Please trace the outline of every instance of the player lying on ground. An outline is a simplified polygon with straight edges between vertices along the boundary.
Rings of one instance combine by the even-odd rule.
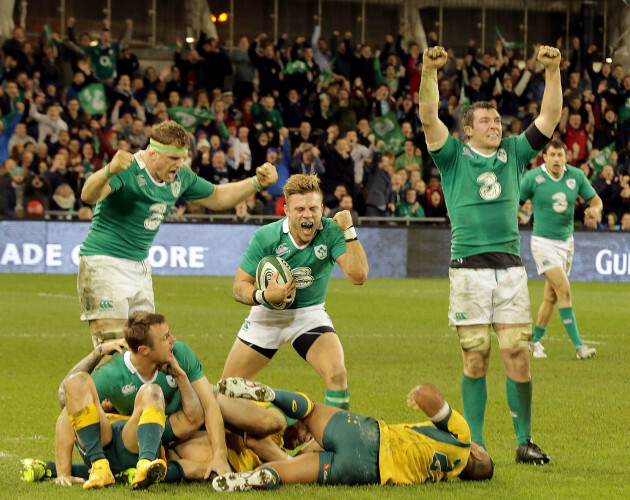
[[[529,346],[534,358],[547,358],[541,342],[557,302],[563,324],[574,346],[578,359],[588,359],[595,356],[596,349],[583,344],[578,330],[576,317],[572,305],[572,296],[569,278],[574,252],[574,221],[575,203],[578,195],[590,203],[584,214],[599,218],[604,204],[581,170],[566,163],[567,147],[561,140],[551,140],[543,150],[544,164],[526,173],[521,184],[521,201],[531,200],[534,214],[534,225],[531,240],[531,249],[536,265],[538,274],[545,274],[544,299],[540,306],[534,332],[534,339]]]
[[[440,392],[432,384],[423,384],[412,389],[407,397],[407,406],[422,409],[431,421],[420,423],[389,425],[384,422],[329,406],[314,403],[303,394],[280,390],[274,390],[262,384],[238,378],[229,378],[219,383],[220,391],[232,396],[272,402],[288,416],[301,420],[323,451],[305,454],[285,462],[270,462],[253,471],[223,475],[213,479],[213,487],[218,491],[248,490],[254,488],[276,488],[279,484],[312,483],[335,485],[388,484],[407,484],[444,481],[456,477],[468,480],[491,479],[495,465],[484,448],[470,440],[470,430],[464,418],[447,404]]]
[[[307,361],[323,379],[326,385],[325,403],[348,409],[349,395],[343,349],[333,324],[324,307],[326,292],[332,271],[337,262],[351,284],[362,285],[367,279],[369,268],[366,255],[358,238],[349,211],[338,212],[333,219],[323,218],[323,195],[317,175],[299,175],[290,176],[283,189],[286,199],[284,210],[287,217],[256,230],[237,271],[233,288],[235,300],[251,307],[249,315],[241,328],[225,363],[222,377],[241,377],[252,379],[266,366],[282,344],[290,342],[297,353]],[[269,254],[282,257],[292,269],[293,278],[281,287],[273,277],[265,291],[255,288],[255,276],[258,263]],[[275,310],[270,304],[292,302],[285,310]]]

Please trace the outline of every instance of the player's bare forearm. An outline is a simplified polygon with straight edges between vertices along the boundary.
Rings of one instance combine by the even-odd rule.
[[[255,278],[246,273],[239,267],[233,286],[233,295],[236,301],[243,304],[251,306],[257,305],[253,299],[253,293],[256,288],[254,284]]]
[[[562,94],[561,79],[559,67],[560,59],[560,51],[553,47],[542,46],[539,50],[538,55],[538,59],[545,67],[545,88],[542,101],[540,114],[535,121],[536,126],[546,137],[551,138],[554,130],[560,121],[562,112]]]
[[[281,449],[272,439],[269,435],[263,438],[257,438],[247,435],[245,444],[249,448],[260,458],[262,462],[279,461],[287,460],[290,458],[288,454]]]
[[[224,462],[227,466],[227,449],[225,441],[225,429],[219,405],[215,398],[210,384],[205,376],[192,383],[194,389],[198,396],[204,411],[205,417],[205,424],[213,454],[213,463],[220,463]],[[229,472],[229,465],[227,471],[215,470],[219,474]]]
[[[420,409],[430,418],[435,417],[445,405],[446,401],[438,389],[430,383],[425,383],[413,388],[409,393],[407,397],[407,406],[413,409]]]
[[[369,270],[369,266],[366,254],[359,240],[346,242],[346,253],[340,256],[337,260],[347,279],[354,285],[363,285],[367,280]]]
[[[426,140],[429,150],[436,150],[442,147],[448,135],[448,129],[438,117],[439,101],[439,93],[437,77],[437,72],[447,61],[448,57],[445,48],[437,46],[426,49],[423,54],[423,64],[422,77],[419,90],[419,115],[424,129]]]
[[[592,212],[593,216],[597,217],[601,216],[603,209],[603,203],[600,197],[596,194],[589,202],[589,206],[586,210]]]
[[[81,200],[85,203],[92,205],[104,199],[111,191],[109,184],[110,179],[105,176],[105,169],[101,169],[87,178],[83,187],[81,194]]]
[[[189,379],[185,372],[181,369],[181,373],[179,373],[174,377],[180,392],[182,409],[184,415],[189,422],[196,422],[203,421],[204,417],[204,411],[199,398]]]
[[[256,192],[252,179],[248,178],[240,181],[217,185],[212,195],[202,199],[197,200],[200,204],[209,209],[218,211],[231,209],[240,202]]]

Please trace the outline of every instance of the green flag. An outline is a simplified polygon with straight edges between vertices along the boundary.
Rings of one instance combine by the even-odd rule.
[[[86,113],[93,114],[104,114],[107,110],[107,103],[105,93],[104,85],[100,83],[95,83],[87,86],[79,92],[78,96],[81,106]]]
[[[385,152],[391,149],[395,154],[399,154],[403,149],[405,137],[401,130],[399,123],[394,112],[392,111],[387,114],[374,120],[370,124],[370,129],[375,134],[376,142],[383,140],[386,144],[381,148],[381,152]]]
[[[290,61],[285,68],[283,72],[284,74],[289,75],[300,73],[305,73],[309,70],[304,61],[299,60],[294,61]]]
[[[169,115],[179,124],[183,126],[186,130],[191,131],[195,130],[202,122],[216,119],[216,117],[211,111],[190,108],[182,107],[175,107],[167,110]]]
[[[597,179],[600,175],[604,165],[608,164],[613,151],[614,151],[616,143],[614,142],[603,148],[588,162],[593,169],[593,173],[591,177],[591,182]]]
[[[526,44],[522,42],[516,42],[512,41],[512,42],[505,41],[505,40],[500,31],[498,27],[498,26],[495,25],[495,31],[497,35],[497,36],[501,41],[503,45],[506,50],[520,49],[526,47]]]

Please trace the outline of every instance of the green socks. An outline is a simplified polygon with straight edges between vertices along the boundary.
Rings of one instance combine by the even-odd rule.
[[[535,325],[534,330],[534,338],[532,342],[534,343],[538,342],[542,339],[546,332],[546,328],[541,327],[537,325]]]
[[[518,445],[526,444],[531,435],[531,413],[532,391],[532,382],[517,382],[506,376],[506,395],[508,404],[512,418]]]
[[[313,410],[313,403],[307,396],[301,393],[297,393],[278,389],[274,389],[275,397],[273,404],[279,408],[287,417],[299,420],[307,416]]]
[[[98,460],[106,458],[102,446],[100,439],[100,419],[95,405],[92,403],[75,413],[68,415],[75,431],[77,444],[84,450],[91,463],[93,463]]]
[[[576,349],[583,344],[578,331],[576,318],[572,306],[567,308],[559,308],[559,312],[564,326],[568,334]]]
[[[325,396],[324,404],[331,406],[337,407],[345,410],[349,410],[349,389],[339,390],[330,390],[326,389]]]
[[[485,447],[483,436],[483,430],[487,397],[486,377],[476,378],[472,378],[463,374],[462,379],[461,388],[463,404],[464,416],[471,430],[471,440]]]
[[[160,449],[161,441],[164,430],[166,417],[164,410],[158,407],[150,407],[145,409],[140,417],[136,433],[139,449],[138,460],[146,459],[151,461],[155,460],[159,453]]]

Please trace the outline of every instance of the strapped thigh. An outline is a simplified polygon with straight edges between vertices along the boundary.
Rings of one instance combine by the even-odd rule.
[[[478,325],[480,326],[468,327],[463,330],[458,330],[460,345],[463,351],[482,351],[490,349],[491,344],[490,339],[490,325]]]
[[[533,334],[531,324],[518,326],[513,326],[496,331],[499,342],[500,349],[527,348],[533,338]]]

